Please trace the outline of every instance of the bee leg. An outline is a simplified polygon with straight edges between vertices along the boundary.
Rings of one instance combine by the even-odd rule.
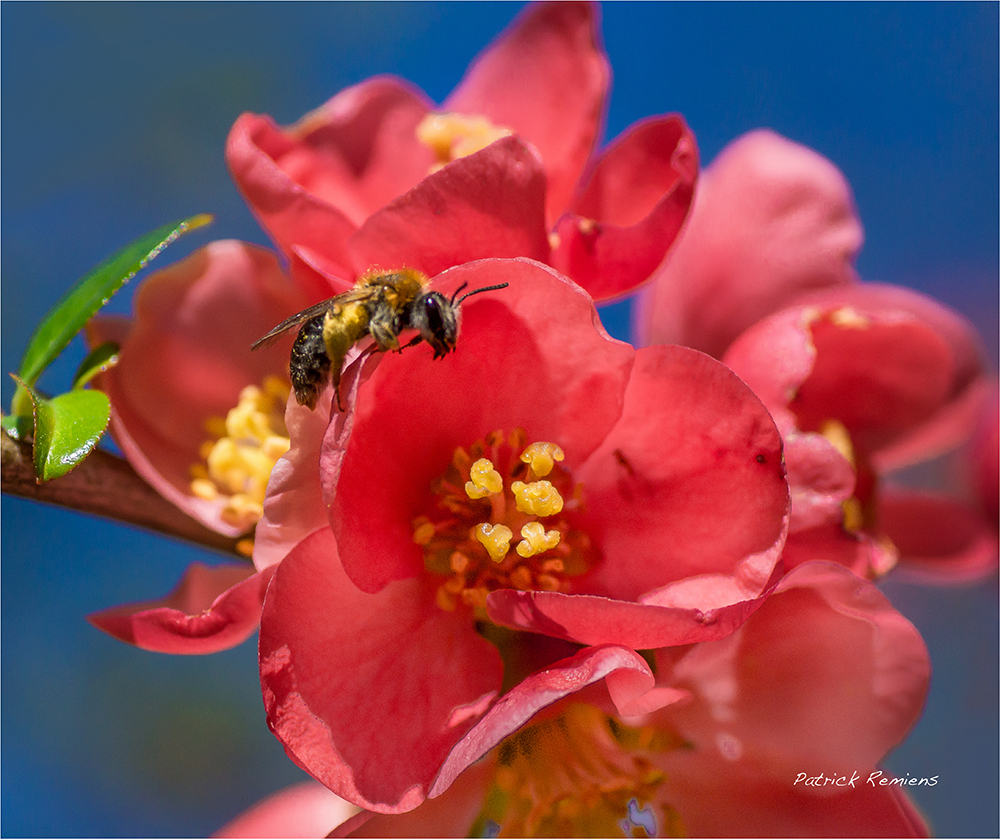
[[[391,320],[373,318],[369,325],[369,333],[374,340],[380,351],[399,350],[398,331],[395,327],[395,323]]]

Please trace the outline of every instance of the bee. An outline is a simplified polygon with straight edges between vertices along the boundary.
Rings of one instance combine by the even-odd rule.
[[[425,341],[432,347],[435,359],[443,357],[456,348],[459,320],[459,305],[468,297],[482,292],[506,288],[506,283],[479,288],[457,297],[467,283],[460,286],[449,299],[439,292],[428,290],[429,281],[426,276],[416,270],[404,268],[389,273],[369,272],[360,278],[353,289],[307,308],[278,325],[251,346],[251,350],[270,345],[294,327],[301,325],[291,351],[289,369],[292,386],[298,403],[314,409],[320,393],[331,376],[338,408],[341,409],[339,387],[344,359],[351,348],[367,336],[374,340],[372,351],[398,351]],[[406,329],[416,330],[418,335],[401,347],[398,336]]]

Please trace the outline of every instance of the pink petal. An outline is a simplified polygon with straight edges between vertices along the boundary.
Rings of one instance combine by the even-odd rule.
[[[767,130],[751,132],[728,145],[701,176],[690,218],[652,286],[645,294],[636,324],[641,343],[681,343],[720,357],[736,336],[759,319],[787,304],[806,291],[851,283],[857,278],[852,264],[862,241],[862,230],[856,215],[850,188],[840,171],[818,153]]]
[[[996,523],[988,521],[974,509],[955,500],[941,496],[897,489],[880,492],[878,514],[880,526],[900,551],[900,573],[906,577],[935,584],[962,584],[977,581],[995,573],[998,567],[998,548]]]
[[[441,768],[429,793],[432,798],[444,792],[461,772],[484,755],[504,738],[518,729],[542,709],[586,686],[625,670],[644,674],[646,678],[640,680],[645,690],[652,687],[654,680],[646,662],[633,651],[621,647],[609,646],[582,650],[571,658],[564,660],[526,678],[498,700],[482,718],[451,751]],[[631,699],[635,692],[633,684],[625,689]]]
[[[769,556],[743,585],[745,600],[760,593],[769,576],[784,538],[789,501],[778,432],[763,405],[732,372],[710,357],[684,347],[662,346],[638,350],[620,419],[577,475],[584,488],[584,527],[603,553],[603,561],[586,579],[591,591],[630,601],[647,591],[702,574],[740,575],[752,571],[741,563],[758,554]]]
[[[608,60],[598,42],[597,7],[588,3],[560,2],[532,4],[470,67],[465,78],[443,105],[443,110],[488,117],[494,124],[510,128],[537,149],[544,161],[548,184],[546,206],[549,225],[564,211],[596,141],[610,79]]]
[[[631,127],[600,156],[580,195],[554,229],[557,243],[550,263],[583,286],[599,301],[629,293],[648,278],[663,259],[686,219],[692,200],[698,165],[694,137],[679,116],[650,119]]]
[[[754,598],[742,593],[742,600],[712,609],[712,603],[720,591],[732,599],[727,580],[712,579],[696,599],[704,608],[664,603],[635,603],[582,594],[568,595],[555,592],[502,590],[491,593],[488,598],[488,614],[495,623],[585,644],[619,644],[635,649],[651,649],[714,640],[732,633],[761,605],[766,594]]]
[[[349,242],[354,273],[362,274],[375,264],[385,269],[406,265],[432,276],[453,266],[488,257],[526,257],[545,262],[550,252],[544,214],[545,172],[536,153],[515,137],[504,138],[476,153],[459,159],[421,181],[416,187],[370,217]]]
[[[220,533],[237,536],[241,531],[220,518],[222,502],[200,499],[190,494],[191,466],[202,461],[198,450],[208,437],[204,422],[211,417],[225,417],[246,385],[259,385],[267,375],[287,378],[287,354],[283,352],[249,352],[250,344],[287,316],[303,308],[306,301],[281,272],[273,253],[236,241],[218,241],[206,246],[182,261],[147,277],[135,295],[136,318],[127,328],[121,319],[95,318],[87,328],[90,345],[114,338],[122,344],[120,364],[100,376],[99,384],[112,401],[111,432],[132,466],[147,482],[178,507]]]
[[[225,566],[211,567],[198,563],[193,563],[176,589],[162,600],[117,607],[89,615],[88,619],[94,626],[125,642],[150,651],[178,654],[208,654],[235,647],[247,639],[257,627],[266,589],[273,572],[269,569],[255,573],[252,568],[245,566]]]
[[[330,419],[330,401],[321,396],[314,411],[299,405],[291,394],[284,414],[290,440],[290,450],[273,466],[263,505],[264,513],[254,530],[254,562],[257,568],[264,568],[279,562],[293,547],[314,531],[328,526],[327,511],[323,503],[318,466],[322,441]]]
[[[793,411],[797,428],[817,431],[826,420],[837,419],[847,427],[856,446],[876,455],[885,449],[887,458],[899,460],[892,447],[903,447],[914,457],[913,439],[921,439],[927,454],[937,453],[942,442],[954,443],[962,428],[970,430],[975,411],[962,406],[982,380],[978,339],[962,318],[923,295],[898,287],[858,284],[824,293],[755,324],[734,343],[723,359],[774,412]]]
[[[669,685],[693,691],[694,702],[661,713],[695,746],[693,755],[668,756],[663,766],[679,765],[698,755],[721,757],[732,766],[728,774],[740,777],[763,774],[788,784],[802,771],[847,774],[871,771],[886,752],[902,740],[919,716],[927,693],[931,662],[918,631],[872,586],[838,564],[815,562],[793,568],[759,610],[728,638],[695,647],[675,665]]]
[[[443,794],[435,798],[426,800],[416,809],[406,813],[386,815],[363,812],[343,824],[330,835],[336,837],[348,836],[355,837],[454,837],[460,839],[467,837],[484,804],[484,798],[495,771],[495,764],[491,761],[482,761],[466,769]]]
[[[343,246],[348,236],[374,211],[417,184],[427,173],[433,161],[431,151],[416,140],[416,127],[432,107],[425,95],[406,83],[389,77],[376,77],[344,90],[289,129],[278,129],[270,118],[245,113],[234,124],[227,143],[226,157],[235,181],[261,223],[287,255],[295,245],[308,248],[345,266]]]
[[[420,580],[398,582],[374,596],[357,590],[343,572],[330,531],[318,531],[302,542],[279,564],[264,607],[260,637],[261,681],[269,726],[295,761],[337,794],[373,811],[393,813],[412,809],[422,801],[451,748],[460,741],[501,686],[501,664],[495,648],[475,633],[471,624],[435,607],[433,587]]]
[[[244,837],[254,837],[280,839],[284,837],[315,837],[319,839],[328,835],[334,827],[344,822],[357,812],[357,807],[342,799],[320,784],[313,782],[305,782],[282,790],[266,798],[228,823],[213,835],[214,839],[240,839]]]
[[[633,353],[629,346],[609,339],[598,325],[592,300],[574,285],[546,267],[526,260],[486,260],[449,270],[433,283],[447,293],[467,281],[470,289],[509,281],[507,288],[473,297],[462,305],[462,326],[457,351],[432,363],[430,350],[423,345],[385,358],[360,393],[354,429],[347,444],[330,435],[320,466],[332,524],[347,574],[364,591],[377,591],[390,581],[424,573],[421,550],[412,540],[411,520],[429,507],[431,481],[442,474],[458,446],[467,446],[498,429],[524,428],[531,440],[551,441],[564,448],[567,468],[576,468],[598,445],[617,418]]]

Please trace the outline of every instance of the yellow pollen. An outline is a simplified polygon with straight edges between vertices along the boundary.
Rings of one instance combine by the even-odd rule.
[[[501,492],[503,487],[501,475],[493,468],[493,463],[485,458],[481,458],[472,465],[470,472],[471,480],[465,483],[465,491],[469,498],[476,499],[483,498],[489,495]]]
[[[527,558],[554,548],[560,543],[560,533],[555,530],[546,531],[543,525],[536,521],[524,525],[521,530],[522,541],[517,544],[516,551],[522,557]]]
[[[830,315],[830,321],[835,325],[842,328],[865,329],[871,325],[870,319],[853,308],[846,306],[833,311]]]
[[[411,523],[413,541],[422,548],[425,569],[441,578],[436,596],[439,607],[449,611],[470,606],[479,619],[486,619],[485,606],[489,594],[500,589],[570,591],[572,578],[585,574],[597,559],[588,535],[572,526],[562,514],[564,509],[583,510],[583,487],[574,483],[569,472],[558,463],[565,458],[559,447],[546,441],[527,445],[525,431],[516,428],[512,432],[495,431],[466,449],[457,447],[441,476],[431,482],[435,501],[425,514],[415,516]],[[548,476],[546,480],[535,480],[540,473]]]
[[[510,129],[495,125],[483,116],[452,113],[430,113],[417,126],[416,135],[419,142],[429,147],[434,153],[437,160],[431,169],[432,172],[455,160],[477,152],[499,139],[513,133]]]
[[[551,516],[560,513],[563,508],[563,498],[551,482],[544,480],[535,482],[527,483],[516,481],[511,484],[511,489],[515,497],[517,509],[522,512],[540,516]]]
[[[852,466],[857,465],[850,433],[846,427],[839,420],[831,419],[823,422],[820,428],[820,434],[830,442],[834,447]]]
[[[555,461],[564,461],[564,453],[559,446],[551,443],[536,442],[531,444],[521,453],[520,458],[522,462],[529,464],[535,475],[540,478],[544,477],[552,471]]]
[[[248,386],[241,391],[237,405],[224,417],[210,417],[205,424],[206,431],[213,437],[201,446],[200,452],[203,462],[192,464],[190,490],[195,497],[223,503],[221,514],[224,520],[242,529],[249,529],[261,518],[266,487],[271,471],[279,458],[288,451],[290,445],[283,417],[289,390],[288,384],[275,377],[267,377],[262,387]]]
[[[648,729],[627,729],[592,706],[567,705],[559,716],[530,723],[495,748],[492,784],[483,797],[483,806],[468,835],[500,834],[506,836],[647,836],[679,836],[686,833],[676,811],[663,801],[662,786],[667,777],[654,763],[660,753],[684,747],[679,738]]]
[[[485,523],[481,523],[475,529],[476,538],[486,549],[493,561],[498,563],[503,560],[510,548],[510,541],[513,535],[511,529],[502,524],[492,525]]]

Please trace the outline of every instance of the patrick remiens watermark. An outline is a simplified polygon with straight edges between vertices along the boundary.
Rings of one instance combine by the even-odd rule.
[[[882,770],[876,770],[868,774],[867,778],[855,771],[850,776],[844,775],[826,775],[822,773],[811,775],[805,772],[798,773],[794,781],[793,786],[799,785],[811,787],[845,787],[856,788],[860,785],[881,786],[925,786],[932,787],[937,785],[939,776],[925,777],[911,777],[906,772],[906,778],[887,775]]]

